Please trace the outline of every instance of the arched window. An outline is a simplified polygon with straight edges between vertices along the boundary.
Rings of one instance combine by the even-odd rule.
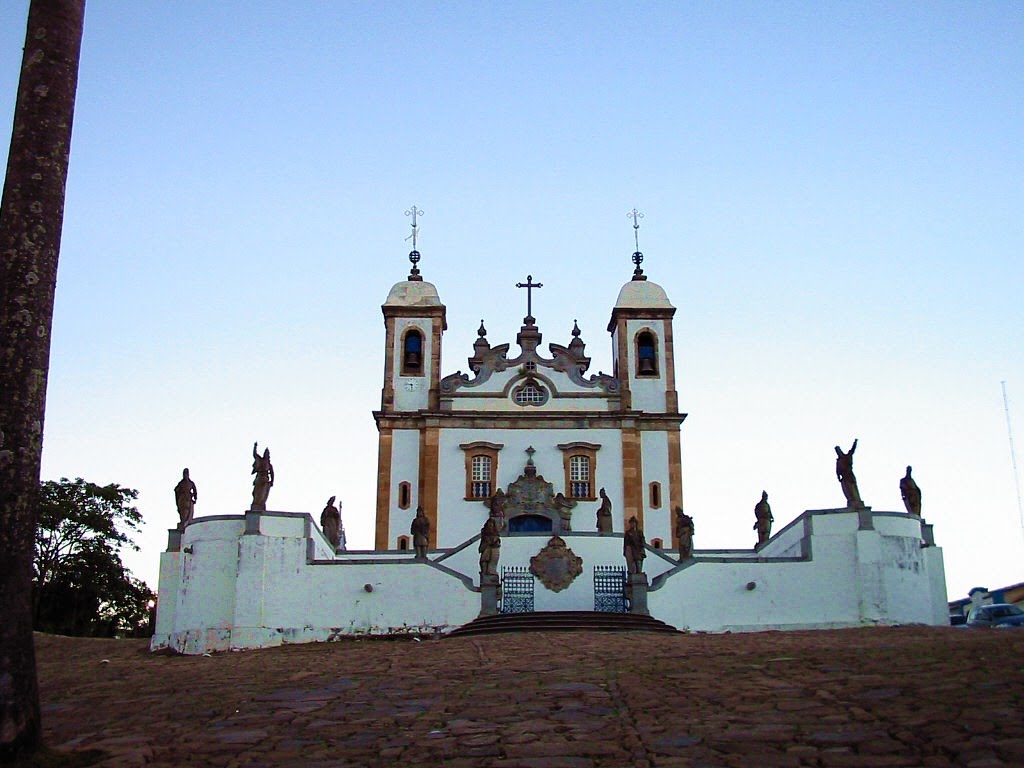
[[[409,482],[404,481],[399,484],[398,493],[398,506],[402,509],[408,509],[411,502],[411,486]]]
[[[636,349],[637,361],[636,376],[641,377],[655,377],[659,375],[658,365],[657,342],[652,332],[644,330],[636,335]]]
[[[403,535],[398,537],[397,542],[397,546],[398,550],[402,551],[406,551],[409,549],[409,545],[410,541],[408,536]]]
[[[650,504],[651,508],[660,508],[662,503],[661,494],[661,487],[660,483],[655,481],[650,483],[649,488]]]
[[[401,367],[403,375],[422,375],[423,371],[423,334],[417,329],[411,329],[404,335],[402,350],[402,365]]]
[[[660,538],[653,538],[651,544],[654,549],[663,549],[663,540]]]

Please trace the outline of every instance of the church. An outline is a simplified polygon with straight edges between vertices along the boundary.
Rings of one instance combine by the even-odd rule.
[[[416,509],[421,506],[430,522],[429,547],[453,548],[481,530],[497,495],[503,532],[596,531],[595,516],[603,493],[611,507],[611,530],[622,532],[628,519],[635,516],[655,548],[674,548],[672,510],[682,505],[680,425],[686,415],[679,413],[674,377],[672,320],[675,310],[662,287],[647,279],[639,265],[619,294],[608,323],[614,353],[612,374],[587,374],[590,364],[577,326],[567,344],[548,343],[546,355],[541,346],[542,334],[532,314],[533,275],[519,285],[527,290],[527,313],[516,339],[517,351],[507,343],[491,346],[482,322],[465,372],[441,375],[445,309],[434,285],[423,280],[415,264],[410,275],[392,288],[383,306],[386,351],[382,408],[374,414],[379,432],[379,449],[375,549],[410,549],[409,530]]]
[[[861,503],[850,471],[853,494],[844,508],[809,510],[772,535],[767,522],[754,549],[694,550],[683,504],[681,429],[673,346],[673,308],[665,289],[644,275],[639,248],[633,255],[634,271],[608,312],[613,371],[592,373],[578,326],[565,344],[543,341],[532,307],[533,291],[543,286],[529,275],[522,284],[528,308],[514,343],[491,343],[482,321],[464,371],[450,371],[442,355],[447,311],[436,286],[421,277],[414,238],[410,273],[391,288],[382,306],[385,351],[381,405],[373,414],[379,432],[376,504],[373,551],[347,551],[322,518],[307,512],[269,510],[255,500],[247,511],[191,518],[171,530],[161,562],[157,624],[151,647],[190,654],[336,639],[346,635],[447,633],[482,616],[518,612],[569,611],[627,612],[652,616],[682,631],[743,631],[909,623],[946,624],[947,608],[942,553],[919,510],[876,511]]]

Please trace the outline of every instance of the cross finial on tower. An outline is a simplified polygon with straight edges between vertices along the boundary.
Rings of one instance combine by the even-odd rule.
[[[420,254],[416,247],[418,232],[418,217],[425,213],[414,205],[404,215],[413,217],[411,225],[412,229],[411,235],[405,239],[412,241],[412,249],[409,254],[409,259],[412,264],[412,268],[408,279],[411,281],[421,281],[422,279],[417,265],[421,258]]]
[[[532,315],[532,289],[544,287],[542,283],[532,283],[532,275],[528,275],[527,282],[525,283],[517,283],[516,288],[526,288],[528,293],[528,310],[527,315],[524,319],[524,324],[528,326],[534,325],[535,319]]]
[[[640,251],[638,241],[639,219],[644,218],[644,214],[635,208],[631,212],[627,213],[627,217],[633,219],[635,250],[632,256],[632,262],[636,265],[633,276],[633,280],[647,280],[640,265],[643,261],[643,255]]]

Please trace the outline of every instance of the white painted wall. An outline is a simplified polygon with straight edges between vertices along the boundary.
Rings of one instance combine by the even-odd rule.
[[[532,446],[536,451],[533,458],[539,474],[552,484],[554,493],[565,492],[563,453],[556,445],[583,439],[602,446],[597,455],[596,488],[604,487],[613,505],[613,529],[623,531],[622,507],[623,503],[621,433],[614,429],[567,430],[563,429],[537,430],[512,429],[496,430],[445,429],[440,432],[439,459],[438,544],[442,548],[453,547],[479,533],[489,514],[487,507],[479,501],[465,501],[465,452],[459,445],[481,440],[505,445],[498,455],[497,485],[504,489],[523,473],[527,460],[526,448]],[[581,501],[573,511],[572,522],[574,530],[596,531],[596,512],[600,502]]]
[[[665,395],[667,387],[665,332],[667,321],[661,320],[630,319],[626,321],[627,337],[629,387],[632,394],[632,409],[652,413],[664,413],[666,409],[666,399]],[[653,332],[657,340],[659,377],[636,377],[635,344],[635,336],[645,328]],[[621,379],[624,372],[620,370],[619,375]]]
[[[432,320],[428,318],[413,318],[397,317],[395,321],[395,341],[393,353],[394,389],[394,407],[396,411],[415,411],[427,408],[430,383],[431,361],[434,355],[432,331]],[[402,343],[406,329],[413,327],[418,328],[423,335],[423,376],[401,376]]]
[[[199,518],[182,532],[182,551],[163,554],[155,648],[170,647],[186,653],[271,646],[291,642],[325,641],[346,634],[444,631],[472,620],[480,611],[480,595],[471,585],[478,580],[478,554],[475,542],[433,565],[401,556],[339,555],[337,559],[317,560],[326,550],[321,534],[308,516],[288,513],[249,514],[258,532],[240,516]],[[920,520],[901,513],[875,513],[872,529],[859,530],[857,513],[846,510],[808,512],[759,551],[697,551],[695,558],[680,565],[649,551],[644,566],[652,585],[647,601],[653,616],[679,628],[707,631],[780,629],[903,623],[946,624],[946,597],[940,548],[922,548]],[[593,610],[593,566],[624,564],[621,535],[568,534],[564,538],[569,548],[583,558],[583,572],[568,589],[555,593],[536,582],[536,610]],[[528,564],[547,543],[547,534],[504,535],[499,566]],[[809,559],[773,555],[808,551]]]
[[[662,538],[665,547],[672,547],[673,512],[671,506],[668,457],[669,458],[667,432],[643,431],[640,435],[642,459],[642,480],[644,515],[644,534],[649,543],[655,538]],[[655,481],[661,484],[661,505],[657,510],[650,505],[650,483]]]
[[[388,548],[397,548],[397,537],[401,535],[410,536],[410,527],[419,503],[419,464],[420,434],[419,430],[393,430],[392,457],[390,487],[390,502]],[[399,484],[404,481],[410,483],[410,503],[408,508],[403,510],[399,506]]]

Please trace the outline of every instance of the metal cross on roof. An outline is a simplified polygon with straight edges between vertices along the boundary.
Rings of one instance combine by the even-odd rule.
[[[635,250],[632,256],[632,260],[635,265],[634,275],[633,279],[639,280],[646,279],[643,275],[643,271],[640,266],[643,261],[643,255],[639,249],[638,241],[639,219],[644,218],[644,214],[634,208],[631,212],[627,213],[627,217],[633,219],[633,223],[635,244]]]
[[[404,214],[412,217],[412,230],[411,234],[406,240],[412,239],[412,249],[409,254],[409,259],[413,266],[410,273],[409,280],[421,280],[418,267],[421,256],[417,249],[416,244],[418,232],[418,225],[417,221],[418,217],[423,215],[423,212],[414,205]]]
[[[516,288],[526,288],[528,293],[528,310],[527,315],[524,319],[524,323],[527,325],[534,325],[535,319],[532,315],[532,289],[544,287],[542,283],[532,283],[532,275],[528,275],[527,282],[525,283],[517,283]]]

